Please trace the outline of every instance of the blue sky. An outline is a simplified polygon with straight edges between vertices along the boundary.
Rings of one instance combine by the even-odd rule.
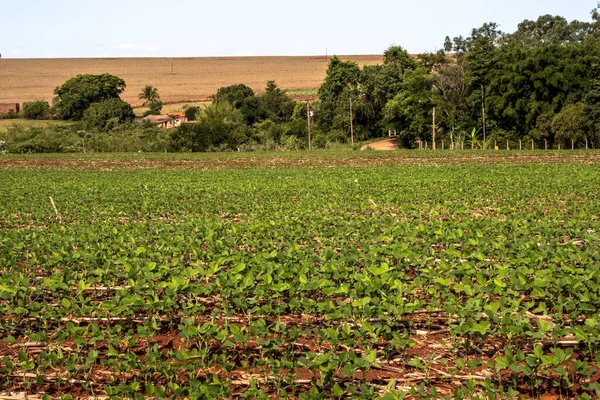
[[[381,54],[391,44],[401,45],[412,53],[434,51],[442,46],[445,36],[468,35],[470,30],[487,22],[496,22],[504,32],[512,32],[523,19],[534,19],[543,14],[561,15],[569,19],[590,20],[590,12],[598,3],[588,0],[375,0],[351,0],[341,1],[311,0],[291,1],[279,0],[210,0],[176,0],[171,2],[163,0],[42,0],[12,1],[4,0],[0,11],[0,52],[3,58],[73,57],[158,57],[306,55],[335,54]]]

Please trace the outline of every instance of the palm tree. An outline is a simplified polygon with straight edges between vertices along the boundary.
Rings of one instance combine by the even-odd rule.
[[[158,92],[157,88],[154,87],[150,85],[146,85],[139,94],[137,98],[145,100],[143,104],[144,106],[149,105],[151,105],[160,101],[160,96]]]

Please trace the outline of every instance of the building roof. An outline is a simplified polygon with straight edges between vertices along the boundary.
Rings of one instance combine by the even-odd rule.
[[[169,116],[167,115],[149,115],[145,117],[142,119],[153,124],[161,124],[165,123],[169,121]]]

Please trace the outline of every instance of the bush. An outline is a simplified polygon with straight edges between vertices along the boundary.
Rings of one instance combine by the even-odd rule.
[[[5,150],[11,153],[55,153],[78,152],[165,152],[168,148],[170,139],[168,131],[157,127],[146,128],[133,123],[118,126],[115,130],[108,132],[91,132],[79,130],[78,125],[66,126],[56,126],[40,128],[28,128],[16,125],[9,127],[7,133],[0,138],[5,143],[4,148],[0,148],[0,151]]]
[[[133,121],[135,117],[132,107],[127,103],[119,99],[110,99],[97,103],[93,103],[85,112],[82,121],[86,129],[92,129],[100,131],[108,131],[124,123]]]
[[[159,100],[149,104],[149,110],[144,113],[144,116],[153,115],[161,115],[163,105],[162,101]]]
[[[0,119],[16,119],[20,117],[19,114],[15,113],[14,111],[10,110],[9,112],[5,113],[0,113]]]
[[[185,110],[185,115],[189,122],[190,121],[195,121],[198,113],[199,111],[199,107],[187,107]]]
[[[38,101],[24,103],[23,108],[23,116],[25,119],[36,120],[42,120],[49,119],[50,115],[50,106],[47,101],[41,100],[36,100]]]

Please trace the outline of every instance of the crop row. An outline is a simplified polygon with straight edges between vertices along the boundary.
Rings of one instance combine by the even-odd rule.
[[[600,338],[599,167],[592,165],[548,166],[408,167],[403,168],[165,172],[109,172],[0,170],[4,188],[0,195],[0,378],[7,391],[45,392],[52,396],[70,393],[167,397],[341,397],[349,393],[356,397],[508,397],[554,393],[568,397],[597,395],[598,347]]]

